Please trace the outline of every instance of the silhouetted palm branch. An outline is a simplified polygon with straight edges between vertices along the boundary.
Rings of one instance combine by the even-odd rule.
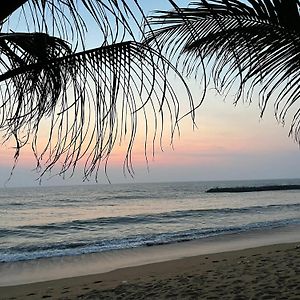
[[[235,0],[204,0],[192,2],[188,8],[180,8],[173,2],[175,9],[171,11],[159,11],[150,20],[152,25],[162,25],[147,37],[147,43],[158,42],[164,48],[169,57],[177,57],[177,63],[183,62],[184,70],[187,74],[199,73],[206,78],[206,73],[210,73],[215,86],[219,91],[227,93],[229,89],[233,87],[237,88],[236,101],[242,98],[251,101],[254,97],[253,92],[258,91],[262,116],[270,99],[274,99],[275,115],[280,122],[284,123],[288,112],[292,111],[293,119],[290,133],[300,142],[300,112],[298,99],[300,95],[300,29],[299,0],[249,0],[245,1]],[[209,83],[204,83],[206,89]]]
[[[131,154],[139,123],[145,130],[145,149],[148,141],[152,143],[161,139],[165,117],[172,120],[170,134],[172,138],[179,119],[179,102],[173,89],[167,79],[169,72],[176,73],[186,89],[185,84],[176,70],[159,52],[146,44],[135,41],[138,29],[142,35],[143,29],[134,15],[138,12],[144,17],[140,6],[136,0],[131,1],[134,7],[129,8],[129,1],[99,0],[73,1],[17,1],[20,5],[27,2],[19,11],[21,23],[24,16],[29,31],[34,29],[39,33],[4,32],[0,34],[0,64],[1,72],[0,79],[1,85],[0,128],[7,140],[14,138],[16,145],[15,159],[18,159],[22,147],[31,142],[41,176],[59,163],[61,167],[60,175],[70,171],[72,175],[76,166],[81,159],[85,160],[84,179],[88,179],[93,174],[97,175],[100,164],[104,163],[105,168],[115,144],[127,140],[127,149],[123,168],[133,175]],[[85,21],[80,13],[80,8],[85,9],[100,28],[101,36],[101,46],[87,51],[84,46],[84,36],[87,29]],[[69,38],[74,39],[73,46],[64,40]],[[193,105],[187,88],[186,90],[193,111]],[[42,142],[40,136],[46,136],[46,142]],[[46,118],[48,131],[43,127]],[[149,126],[148,114],[153,124]],[[155,131],[150,136],[149,127]],[[8,26],[4,22],[2,29]]]

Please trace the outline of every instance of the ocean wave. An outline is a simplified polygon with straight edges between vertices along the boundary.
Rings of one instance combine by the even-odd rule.
[[[155,223],[168,223],[176,221],[183,218],[223,217],[221,216],[229,217],[232,215],[238,215],[259,213],[279,211],[281,212],[285,209],[291,210],[293,211],[300,210],[300,203],[296,203],[294,204],[284,204],[260,206],[253,206],[238,208],[205,209],[197,210],[181,210],[147,215],[143,214],[120,217],[105,217],[81,220],[74,220],[66,222],[62,222],[38,225],[28,225],[16,227],[16,231],[25,230],[42,231],[49,230],[58,231],[67,229],[70,230],[84,230],[93,226],[103,227],[116,224],[121,225],[148,224]]]
[[[4,207],[17,206],[26,206],[26,204],[21,202],[12,202],[8,203],[0,203],[0,207]]]
[[[183,231],[173,232],[167,232],[156,234],[147,234],[133,235],[117,239],[106,239],[99,241],[79,241],[70,243],[64,242],[48,244],[36,246],[33,245],[29,246],[24,245],[13,247],[6,249],[0,249],[0,262],[8,262],[28,260],[61,256],[71,256],[115,250],[158,245],[182,242],[206,238],[221,235],[237,233],[255,230],[260,230],[268,228],[276,228],[293,224],[300,224],[300,218],[296,218],[294,219],[288,219],[265,222],[258,222],[246,224],[242,226],[235,226],[195,229],[191,229]]]

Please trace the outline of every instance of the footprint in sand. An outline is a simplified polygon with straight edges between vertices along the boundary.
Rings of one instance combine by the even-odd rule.
[[[102,283],[102,281],[100,280],[98,281],[94,281],[94,284]]]

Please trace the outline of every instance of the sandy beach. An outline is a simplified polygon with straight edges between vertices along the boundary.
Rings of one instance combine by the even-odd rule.
[[[213,254],[208,254],[120,269],[105,273],[49,281],[8,287],[0,287],[0,299],[7,299],[300,299],[300,243],[287,243]]]

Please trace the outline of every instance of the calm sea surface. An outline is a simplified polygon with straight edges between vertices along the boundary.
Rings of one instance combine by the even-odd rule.
[[[45,257],[66,256],[159,244],[172,243],[252,230],[256,230],[286,226],[290,224],[300,224],[300,191],[282,191],[226,194],[208,194],[204,192],[211,187],[247,186],[277,184],[300,184],[300,180],[273,180],[268,181],[197,182],[114,185],[103,185],[60,187],[18,188],[4,188],[0,190],[0,261],[4,262],[35,259]]]

